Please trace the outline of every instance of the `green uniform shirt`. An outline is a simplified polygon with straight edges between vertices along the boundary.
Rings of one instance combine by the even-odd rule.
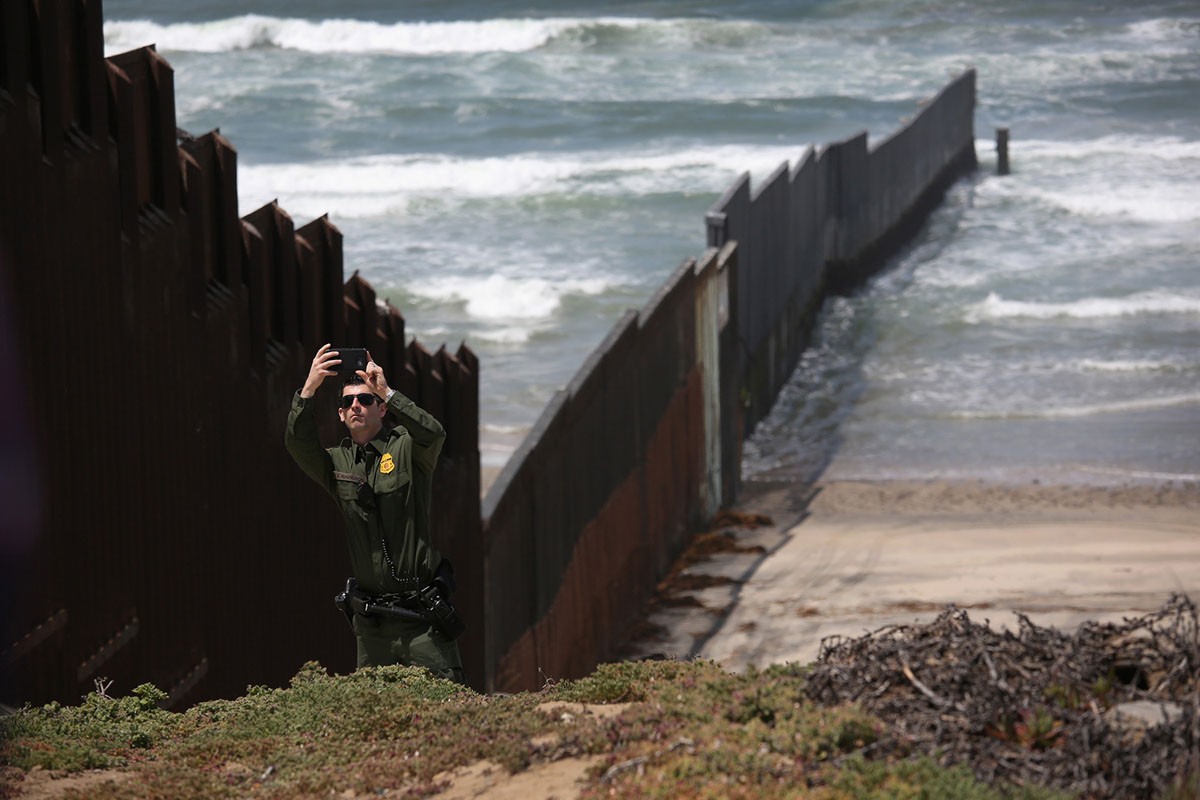
[[[442,558],[430,539],[431,476],[446,437],[441,423],[402,394],[396,391],[386,406],[400,425],[390,428],[386,424],[372,441],[361,447],[347,437],[336,447],[325,449],[319,444],[316,421],[310,404],[297,392],[293,399],[285,437],[286,448],[305,473],[328,491],[338,504],[345,520],[352,573],[363,590],[374,595],[409,592],[429,585]],[[384,541],[394,567],[396,581],[385,556]]]

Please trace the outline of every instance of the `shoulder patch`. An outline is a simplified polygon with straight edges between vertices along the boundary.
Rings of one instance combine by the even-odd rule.
[[[392,455],[389,453],[385,453],[380,460],[379,467],[379,472],[383,474],[388,474],[394,471],[395,465]]]

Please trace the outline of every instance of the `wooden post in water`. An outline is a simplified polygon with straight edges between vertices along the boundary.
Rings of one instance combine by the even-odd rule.
[[[996,135],[997,165],[997,175],[1005,175],[1009,174],[1008,142],[1009,134],[1009,128],[996,128]]]

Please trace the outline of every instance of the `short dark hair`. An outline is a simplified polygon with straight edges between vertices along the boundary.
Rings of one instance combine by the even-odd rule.
[[[353,385],[365,385],[365,382],[362,377],[356,374],[351,374],[342,381],[341,392],[344,393],[345,387]]]

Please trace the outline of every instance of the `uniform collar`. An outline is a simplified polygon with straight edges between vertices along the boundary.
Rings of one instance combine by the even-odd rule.
[[[395,432],[394,429],[385,426],[378,432],[374,438],[367,443],[367,447],[373,448],[376,452],[380,454],[386,451],[389,442]]]
[[[341,443],[341,447],[351,449],[357,452],[361,449],[364,450],[373,450],[377,455],[385,452],[390,441],[398,433],[395,428],[385,426],[378,432],[374,438],[370,440],[360,449],[357,443],[349,436],[344,437]]]

